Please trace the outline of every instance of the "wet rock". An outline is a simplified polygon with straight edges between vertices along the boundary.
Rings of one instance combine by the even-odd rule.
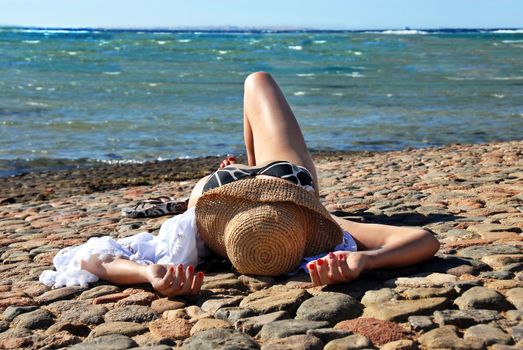
[[[128,305],[128,306],[116,308],[107,312],[104,317],[105,321],[110,322],[114,322],[118,321],[129,322],[144,323],[152,321],[158,318],[158,315],[150,308],[146,306],[138,305]]]
[[[74,345],[69,349],[73,350],[118,350],[129,349],[138,346],[132,339],[127,336],[119,334],[114,334],[110,335],[101,336],[92,340],[89,340],[79,344]]]
[[[230,307],[218,309],[214,315],[215,318],[225,320],[231,321],[233,322],[237,320],[249,317],[256,316],[256,312],[250,308]]]
[[[369,339],[362,335],[355,334],[347,337],[334,340],[331,341],[325,345],[324,350],[341,350],[358,349],[362,349],[371,348],[371,343]]]
[[[150,323],[149,324],[149,329],[151,333],[154,337],[161,338],[169,338],[177,340],[183,340],[189,337],[192,326],[187,320],[181,319],[167,320],[159,319]]]
[[[229,322],[224,320],[218,319],[208,318],[206,319],[202,319],[197,322],[193,326],[190,331],[190,335],[192,336],[197,333],[210,329],[229,329],[233,328],[233,325]]]
[[[390,301],[378,304],[369,304],[364,310],[364,316],[385,320],[400,322],[405,322],[410,315],[426,315],[438,310],[443,309],[449,304],[448,299],[444,298],[427,298],[428,299]]]
[[[306,334],[307,330],[312,329],[324,328],[328,326],[328,322],[324,321],[312,321],[302,320],[291,319],[285,320],[275,321],[264,325],[261,330],[259,334],[261,341],[264,342],[273,339],[278,339],[288,337],[293,335],[302,334]]]
[[[475,342],[480,342],[485,346],[489,346],[495,344],[510,344],[512,340],[511,336],[503,331],[499,328],[492,325],[481,324],[479,325],[475,325],[467,329],[464,334],[463,338],[466,340],[471,340]]]
[[[507,298],[507,300],[519,310],[523,311],[523,288],[514,288],[507,290],[505,294]]]
[[[311,335],[295,335],[286,338],[278,339],[274,339],[267,342],[262,345],[261,350],[281,350],[285,349],[290,350],[322,350],[325,344],[319,339]]]
[[[264,325],[277,321],[282,320],[289,319],[290,317],[289,313],[285,311],[278,311],[266,314],[258,316],[250,317],[237,320],[234,324],[235,329],[236,329],[252,336],[254,336],[261,330]]]
[[[119,334],[131,337],[132,336],[146,332],[148,329],[146,325],[130,322],[107,322],[99,325],[92,330],[88,338],[94,338],[109,335],[115,334]]]
[[[250,308],[261,314],[285,310],[290,314],[294,314],[302,302],[309,298],[311,296],[306,291],[297,289],[288,289],[284,287],[271,287],[273,288],[266,289],[252,293],[243,299],[240,304],[241,307]]]
[[[495,291],[491,289],[483,287],[473,287],[462,294],[459,298],[455,299],[454,303],[462,310],[475,309],[485,309],[496,310],[500,311],[503,310],[507,310],[510,306],[502,295]]]
[[[168,298],[163,298],[152,301],[151,305],[151,309],[158,314],[162,314],[164,311],[180,309],[185,307],[186,306],[185,302],[184,302],[180,300],[171,300]]]
[[[120,292],[120,288],[116,286],[112,285],[102,285],[100,286],[94,287],[81,293],[78,299],[81,300],[93,299],[104,295],[116,293]]]
[[[423,331],[425,332],[432,329],[436,327],[436,325],[429,316],[409,316],[408,319],[409,324],[410,324],[412,329],[416,331]]]
[[[472,309],[468,310],[448,310],[438,311],[434,312],[434,321],[441,326],[446,325],[452,325],[456,326],[460,328],[466,328],[475,324],[488,323],[496,320],[500,318],[500,313],[495,310],[487,310]]]
[[[50,326],[54,323],[53,316],[49,311],[42,309],[37,309],[37,310],[25,313],[19,315],[14,318],[13,323],[16,327],[20,327],[30,329],[44,329]]]
[[[4,321],[10,322],[16,317],[21,314],[28,312],[35,311],[38,307],[36,306],[8,306],[4,311],[2,315]]]
[[[400,295],[397,292],[390,288],[384,288],[377,290],[370,290],[365,293],[362,298],[361,301],[362,304],[365,305],[376,303],[376,304],[393,300],[401,299]]]
[[[395,323],[388,321],[380,320],[373,318],[362,317],[356,319],[344,321],[336,324],[335,328],[338,329],[351,331],[351,332],[366,336],[375,345],[382,345],[389,342],[397,340],[410,338],[413,335],[408,331]]]
[[[296,312],[296,319],[300,319],[314,321],[327,321],[331,326],[343,320],[355,318],[361,315],[362,311],[362,305],[355,299],[347,295],[336,293],[322,293],[303,302]]]
[[[226,350],[230,349],[241,350],[256,350],[260,349],[259,345],[255,342],[247,335],[234,330],[224,329],[213,329],[205,331],[196,334],[192,337],[184,341],[183,345],[183,349],[188,350]]]
[[[353,334],[352,332],[348,330],[329,328],[320,328],[318,329],[314,329],[308,330],[306,334],[314,336],[320,339],[325,344],[333,340],[343,338]]]

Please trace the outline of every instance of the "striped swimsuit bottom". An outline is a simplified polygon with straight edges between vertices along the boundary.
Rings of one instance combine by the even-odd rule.
[[[253,177],[257,175],[265,175],[280,178],[291,182],[300,186],[310,192],[315,193],[314,183],[311,173],[304,167],[285,161],[274,161],[262,167],[248,168],[240,168],[234,165],[230,165],[218,170],[212,174],[204,185],[202,193],[204,193],[209,190],[247,177]]]

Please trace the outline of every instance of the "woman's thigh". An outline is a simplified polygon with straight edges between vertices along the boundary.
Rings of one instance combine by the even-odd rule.
[[[303,135],[296,119],[282,92],[270,74],[262,72],[256,72],[248,76],[245,82],[244,103],[244,122],[248,123],[245,129],[250,129],[252,133],[252,142],[247,140],[250,135],[246,135],[247,152],[252,151],[257,165],[276,160],[285,160],[307,168],[312,174],[316,189],[318,189],[317,177],[313,161],[305,143]],[[249,142],[252,146],[253,150],[249,150]]]

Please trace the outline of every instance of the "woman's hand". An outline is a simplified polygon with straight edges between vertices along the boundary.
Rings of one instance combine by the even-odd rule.
[[[307,266],[313,286],[346,282],[356,279],[362,271],[368,268],[370,257],[361,252],[356,252],[340,251],[338,252],[332,252],[324,257],[308,263]]]
[[[221,163],[219,167],[222,168],[226,167],[227,166],[232,164],[236,164],[236,162],[237,162],[235,157],[231,155],[228,155]]]
[[[200,291],[204,276],[203,272],[197,272],[196,275],[192,265],[189,265],[185,270],[183,264],[180,264],[176,266],[165,266],[160,264],[146,265],[146,273],[147,279],[153,288],[165,296],[194,295]]]

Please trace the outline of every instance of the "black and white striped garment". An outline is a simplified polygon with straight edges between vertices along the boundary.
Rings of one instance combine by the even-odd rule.
[[[276,161],[262,167],[250,168],[240,168],[234,165],[230,165],[218,170],[209,177],[203,188],[203,193],[213,188],[219,187],[231,182],[247,177],[253,177],[257,175],[265,175],[272,176],[287,180],[302,187],[308,191],[315,193],[313,178],[311,174],[306,168],[291,163],[287,161]]]

